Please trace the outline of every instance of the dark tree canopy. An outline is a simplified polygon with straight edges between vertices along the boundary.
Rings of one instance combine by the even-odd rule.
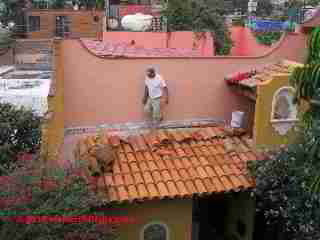
[[[173,0],[168,2],[166,9],[162,12],[162,16],[166,17],[169,31],[193,31],[197,33],[206,32],[211,32],[215,43],[216,51],[217,55],[227,55],[230,51],[232,44],[231,35],[226,24],[223,9],[221,8],[222,4],[213,5],[211,1],[209,6],[209,0],[197,0],[199,1],[191,0],[184,1],[178,0]]]
[[[21,108],[19,109],[10,104],[0,104],[0,166],[16,160],[19,153],[33,153],[37,151],[40,147],[41,135],[41,128],[40,130],[41,119],[32,111]]]

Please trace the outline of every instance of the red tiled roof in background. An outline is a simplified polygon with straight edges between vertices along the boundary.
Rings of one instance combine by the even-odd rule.
[[[123,57],[124,58],[137,58],[141,57],[145,58],[152,57],[162,57],[166,58],[175,57],[201,57],[201,53],[200,50],[185,49],[167,48],[148,48],[138,47],[129,43],[121,42],[117,43],[105,42],[90,40],[81,39],[80,41],[84,47],[88,49],[93,54],[100,57],[111,58]]]
[[[192,50],[193,49],[198,49],[203,57],[210,57],[214,56],[214,41],[212,36],[209,32],[199,38],[191,31],[160,32],[133,32],[113,31],[103,32],[103,39],[105,42],[112,43],[125,42],[129,44],[134,40],[136,46],[139,46],[150,49],[159,48],[184,49]]]
[[[248,173],[246,165],[247,161],[256,160],[259,156],[253,149],[252,140],[247,136],[241,135],[221,127],[201,127],[194,128],[159,130],[155,133],[145,133],[122,138],[118,136],[104,136],[103,141],[113,146],[117,157],[113,165],[113,173],[104,173],[98,180],[99,194],[105,197],[107,202],[116,202],[170,198],[190,197],[194,195],[199,195],[235,191],[254,187],[254,182]],[[95,145],[95,135],[79,141],[75,158],[85,160],[92,167],[98,164],[91,151]]]

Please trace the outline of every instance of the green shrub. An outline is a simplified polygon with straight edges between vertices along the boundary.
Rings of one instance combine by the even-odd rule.
[[[5,165],[12,162],[15,162],[19,153],[35,153],[39,149],[41,140],[41,130],[40,128],[41,120],[33,111],[22,108],[19,109],[10,104],[4,103],[0,104],[0,165]],[[1,176],[1,169],[0,174]]]
[[[285,236],[284,240],[319,239],[320,233],[320,198],[319,194],[313,194],[310,190],[310,183],[319,171],[319,163],[308,161],[308,149],[305,144],[296,144],[291,146],[276,153],[272,153],[268,159],[258,162],[251,168],[256,178],[256,194],[257,212],[264,216],[265,222],[267,226],[267,230],[271,231],[276,228]]]
[[[7,180],[6,184],[0,184],[0,204],[5,199],[14,200],[3,204],[0,209],[0,239],[9,239],[16,240],[20,239],[27,240],[37,240],[50,239],[54,240],[67,239],[73,240],[78,239],[83,239],[88,240],[93,239],[110,240],[116,237],[113,224],[109,225],[86,221],[77,221],[66,223],[56,221],[52,222],[42,220],[41,222],[27,224],[23,218],[21,222],[14,221],[13,219],[25,216],[32,220],[31,216],[57,217],[68,216],[70,220],[72,217],[93,215],[98,216],[110,215],[105,211],[99,211],[103,203],[97,196],[88,186],[86,182],[78,175],[80,168],[74,168],[70,170],[51,167],[48,171],[43,171],[39,173],[39,162],[44,161],[36,158],[36,162],[22,166],[16,167],[14,171],[6,171]],[[27,196],[27,198],[20,198]]]
[[[278,42],[282,35],[282,32],[259,32],[254,34],[258,43],[269,46],[271,46],[273,43]]]

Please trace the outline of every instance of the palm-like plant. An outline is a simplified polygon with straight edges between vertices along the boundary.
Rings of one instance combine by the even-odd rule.
[[[293,86],[297,89],[296,94],[296,101],[299,103],[301,99],[307,100],[308,101],[312,100],[319,99],[320,79],[320,27],[317,27],[312,33],[308,41],[308,55],[306,63],[303,67],[299,67],[295,69],[290,79]]]
[[[320,37],[320,27],[317,27],[312,33],[308,41],[308,55],[306,63],[303,67],[299,67],[295,69],[291,77],[291,83],[296,89],[296,94],[295,99],[299,104],[301,99],[305,100],[311,103],[311,108],[304,114],[305,132],[306,150],[308,153],[309,159],[313,164],[318,165],[320,158],[320,113],[319,109],[320,103]],[[311,191],[316,193],[320,193],[320,173],[314,180],[310,187]]]

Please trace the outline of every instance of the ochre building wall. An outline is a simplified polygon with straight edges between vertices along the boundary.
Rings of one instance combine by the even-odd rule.
[[[255,140],[257,147],[274,147],[278,146],[282,144],[286,144],[291,143],[295,141],[299,135],[297,130],[296,125],[290,129],[286,134],[280,135],[276,130],[271,122],[272,107],[272,103],[275,92],[282,87],[290,87],[289,80],[289,75],[285,74],[278,74],[273,77],[273,79],[266,83],[257,87],[257,96],[255,118]],[[297,108],[298,112],[297,118],[300,118],[303,111],[306,107],[306,104],[302,104],[300,108]]]
[[[124,215],[136,219],[138,223],[120,224],[117,232],[119,235],[119,240],[141,240],[140,235],[142,230],[145,225],[154,222],[160,222],[166,224],[169,230],[169,239],[176,239],[191,240],[192,222],[192,199],[179,199],[175,200],[168,200],[148,201],[140,203],[134,203],[116,206],[112,208],[105,210],[104,215],[109,216],[114,216],[119,215],[120,211]]]

